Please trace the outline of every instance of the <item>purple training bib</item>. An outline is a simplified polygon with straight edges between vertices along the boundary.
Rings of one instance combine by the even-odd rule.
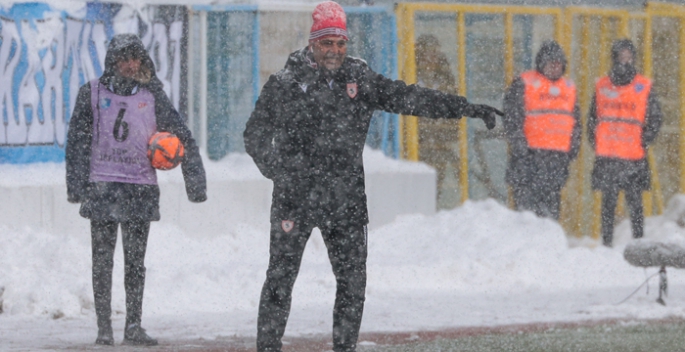
[[[154,96],[147,89],[139,89],[137,93],[130,96],[119,96],[107,89],[97,80],[92,80],[91,85],[91,102],[93,114],[93,136],[91,148],[90,182],[117,182],[139,184],[157,184],[156,172],[147,157],[148,144],[149,140],[156,131],[156,120],[154,104]]]

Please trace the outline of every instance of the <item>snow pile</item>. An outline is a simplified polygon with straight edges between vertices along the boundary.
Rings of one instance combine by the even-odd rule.
[[[516,213],[491,200],[479,202],[467,202],[463,207],[431,216],[406,216],[369,234],[368,291],[375,295],[390,291],[409,292],[416,290],[462,294],[475,294],[479,292],[550,292],[574,289],[599,289],[637,284],[643,271],[632,267],[623,260],[620,249],[578,247],[570,249],[561,227],[551,220],[537,218],[531,212]],[[259,293],[268,259],[268,232],[243,225],[233,232],[214,237],[188,236],[175,227],[153,222],[147,257],[146,314],[172,314],[179,311],[204,312],[256,311]],[[0,231],[0,286],[6,288],[3,296],[5,312],[10,315],[54,315],[76,316],[92,313],[92,295],[90,285],[90,243],[71,237],[28,230],[17,232],[5,228]],[[333,298],[335,286],[324,244],[316,230],[309,244],[303,262],[303,269],[296,286],[297,296],[308,304],[328,304]],[[119,242],[115,259],[114,292],[114,311],[123,312],[123,259]]]
[[[93,309],[90,272],[91,272],[89,243],[81,242],[76,238],[37,232],[27,229],[22,231],[10,230],[3,226],[0,231],[0,287],[4,288],[3,299],[4,314],[15,315],[45,315],[56,318],[63,316],[77,316],[85,311]]]
[[[392,224],[384,227],[370,235],[371,248],[376,251],[369,254],[370,283],[382,281],[390,288],[393,282],[402,282],[405,287],[463,292],[492,291],[523,291],[534,290],[553,291],[584,288],[601,288],[629,284],[637,271],[624,262],[620,251],[599,247],[592,250],[584,247],[570,249],[562,228],[552,220],[538,218],[531,212],[520,213],[512,211],[491,200],[480,202],[468,202],[461,208],[431,217],[416,216],[403,218]]]
[[[367,300],[362,331],[411,331],[452,327],[601,319],[632,319],[685,317],[685,271],[669,270],[670,295],[666,307],[654,303],[656,289],[648,297],[642,292],[621,305],[615,305],[643,282],[648,273],[625,262],[622,247],[570,247],[561,227],[552,220],[538,218],[529,212],[514,212],[492,200],[465,203],[462,207],[432,216],[409,215],[369,233]],[[147,276],[144,310],[144,323],[157,337],[168,340],[254,336],[260,291],[268,262],[269,237],[267,224],[260,228],[240,225],[217,236],[202,236],[202,226],[189,235],[172,225],[161,222],[152,224],[146,260]],[[90,272],[90,245],[89,240],[25,229],[15,230],[0,226],[0,283],[4,312],[0,317],[0,348],[50,345],[57,335],[67,344],[92,342],[95,327]],[[285,335],[330,334],[336,285],[320,233],[315,229],[305,252],[299,277],[294,289],[291,316]],[[123,280],[123,254],[119,240],[115,257],[112,301],[115,327],[123,326],[125,310]],[[662,216],[647,219],[647,238],[657,238],[669,230],[672,238],[685,238],[685,231],[674,222],[673,217]],[[617,238],[627,243],[631,231],[625,221],[618,227]],[[31,339],[22,334],[30,325]]]

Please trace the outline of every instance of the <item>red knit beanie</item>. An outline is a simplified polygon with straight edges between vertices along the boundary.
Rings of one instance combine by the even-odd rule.
[[[327,1],[317,5],[312,14],[313,23],[310,32],[309,41],[316,41],[329,36],[341,36],[348,40],[346,24],[346,16],[342,7],[337,3],[333,1]]]

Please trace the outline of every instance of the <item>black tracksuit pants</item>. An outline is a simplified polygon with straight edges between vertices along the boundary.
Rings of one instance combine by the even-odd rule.
[[[554,184],[546,184],[541,183],[537,184],[529,184],[512,186],[513,196],[517,211],[533,211],[537,216],[551,218],[558,221],[560,216],[560,206],[561,190],[562,186]]]
[[[145,278],[145,272],[144,261],[150,225],[150,221],[126,221],[119,223],[112,221],[99,221],[91,220],[92,252],[93,267],[92,274],[95,308],[98,320],[98,326],[101,328],[111,324],[111,302],[113,259],[117,236],[117,231],[120,223],[122,228],[122,240],[124,252],[125,276],[124,280],[126,295],[126,326],[141,323],[143,295]]]
[[[257,348],[258,352],[281,351],[281,339],[284,333],[289,314],[293,287],[298,274],[304,249],[313,228],[317,226],[321,230],[336,280],[337,288],[333,316],[333,352],[355,351],[361,322],[365,298],[366,276],[367,241],[366,225],[323,226],[316,224],[312,221],[303,223],[295,220],[291,227],[280,220],[272,220],[270,243],[270,261],[260,299],[258,322]]]
[[[612,246],[615,215],[615,211],[617,204],[619,188],[613,188],[611,189],[602,191],[602,208],[601,212],[602,222],[602,235],[603,245]],[[633,238],[639,238],[643,237],[644,227],[644,219],[642,193],[642,189],[635,189],[629,188],[624,190],[626,202],[630,210],[630,215]]]

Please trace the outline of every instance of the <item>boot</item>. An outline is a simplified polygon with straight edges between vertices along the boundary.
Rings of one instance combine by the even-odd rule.
[[[158,340],[151,338],[139,324],[131,324],[126,327],[124,336],[123,345],[146,346],[153,346],[158,345]]]
[[[114,345],[113,332],[111,325],[111,323],[107,324],[98,324],[99,328],[98,329],[98,334],[97,338],[95,342],[98,345]]]

